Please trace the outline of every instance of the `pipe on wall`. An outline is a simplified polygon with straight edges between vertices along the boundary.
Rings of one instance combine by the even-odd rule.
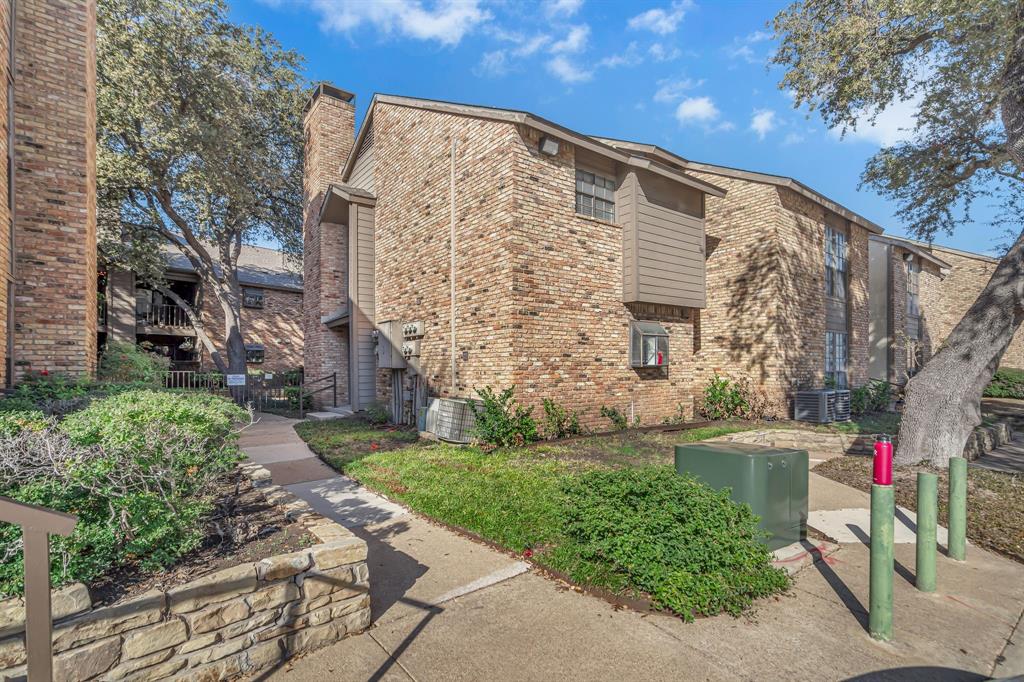
[[[456,198],[456,157],[457,143],[453,132],[451,140],[450,159],[450,350],[451,372],[451,392],[454,397],[457,391],[457,358],[456,335]]]

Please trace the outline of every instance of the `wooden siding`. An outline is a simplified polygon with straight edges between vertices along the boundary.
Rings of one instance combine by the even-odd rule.
[[[375,192],[374,185],[375,150],[364,141],[364,145],[360,148],[360,152],[355,162],[347,184],[351,186],[371,192]]]
[[[375,400],[376,362],[373,339],[375,315],[374,264],[374,208],[356,204],[350,204],[349,237],[350,344],[350,398],[353,410],[365,409]]]
[[[703,198],[699,191],[672,182],[646,171],[630,171],[623,180],[615,200],[626,209],[619,214],[623,228],[624,271],[623,301],[667,304],[688,307],[704,307],[706,303],[706,283],[703,206]]]

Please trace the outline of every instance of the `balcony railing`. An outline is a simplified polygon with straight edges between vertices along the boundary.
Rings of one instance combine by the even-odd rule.
[[[148,325],[164,327],[188,327],[192,326],[191,322],[185,310],[174,304],[167,305],[155,305],[147,312],[140,316],[140,322]]]

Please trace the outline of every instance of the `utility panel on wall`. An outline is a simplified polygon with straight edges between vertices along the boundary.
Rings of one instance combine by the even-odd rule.
[[[375,335],[377,364],[378,368],[389,369],[405,369],[407,365],[401,350],[402,344],[401,323],[397,321],[384,321],[378,323]]]

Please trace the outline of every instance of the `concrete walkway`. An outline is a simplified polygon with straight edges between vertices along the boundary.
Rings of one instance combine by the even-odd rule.
[[[267,417],[243,437],[243,447],[295,493],[369,541],[373,625],[369,631],[283,665],[259,678],[279,680],[413,680],[686,679],[729,680],[938,679],[960,680],[1024,674],[1024,639],[1012,635],[1024,607],[1024,566],[971,547],[967,563],[939,557],[937,594],[923,595],[913,588],[914,545],[896,545],[895,636],[893,643],[875,643],[866,633],[868,594],[868,550],[862,542],[845,543],[839,551],[797,574],[790,593],[757,603],[749,617],[718,616],[689,624],[662,614],[641,614],[580,593],[540,575],[515,559],[431,523],[337,475],[328,475],[291,430],[294,421]],[[812,512],[866,508],[867,495],[811,473],[810,502]],[[995,672],[995,663],[1002,656],[1006,662]]]

